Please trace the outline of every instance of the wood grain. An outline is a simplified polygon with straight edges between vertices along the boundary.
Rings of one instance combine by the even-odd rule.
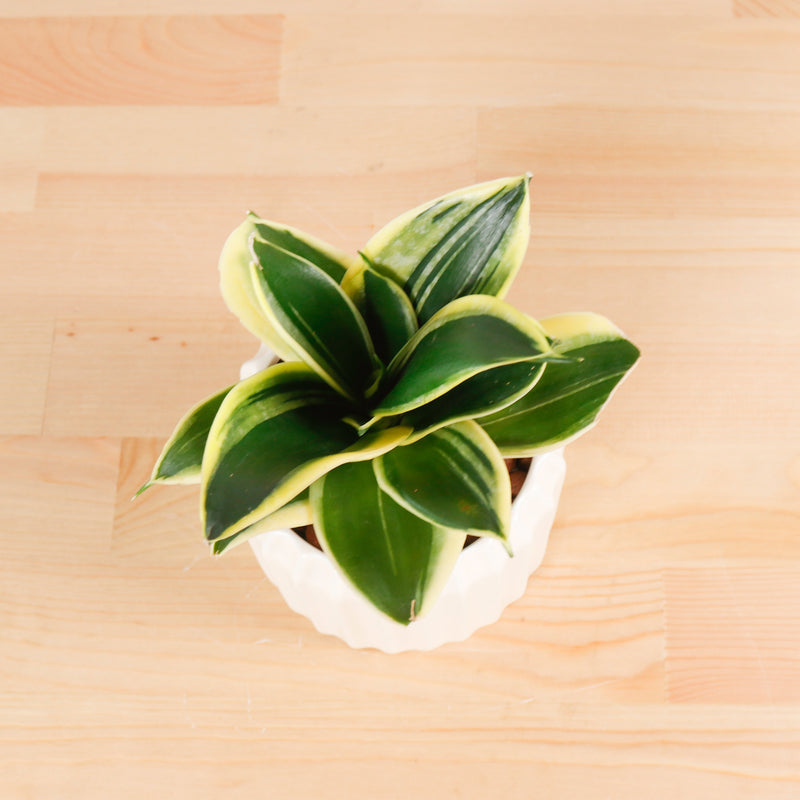
[[[672,702],[685,703],[731,702],[776,705],[780,704],[797,705],[800,701],[800,623],[795,612],[800,599],[800,576],[797,569],[776,567],[770,569],[746,567],[723,567],[694,570],[674,569],[666,572],[667,674],[668,696]]]
[[[44,417],[44,432],[51,435],[65,435],[69,432],[89,436],[168,435],[183,414],[174,415],[176,407],[186,409],[238,380],[238,364],[251,356],[256,348],[249,334],[232,317],[224,322],[216,319],[148,320],[86,320],[58,323],[55,333],[49,395]],[[148,394],[157,388],[152,402],[128,403],[127,398]],[[218,358],[194,358],[213,347],[219,354]],[[238,352],[238,361],[231,357]]]
[[[236,175],[336,175],[402,171],[415,172],[468,163],[474,168],[475,138],[475,110],[455,108],[398,111],[357,108],[310,108],[291,105],[285,107],[249,106],[229,108],[58,108],[49,113],[41,161],[43,171],[98,174]]]
[[[98,105],[155,104],[188,105],[196,104],[227,105],[276,102],[281,20],[276,16],[190,16],[108,17],[45,17],[4,21],[0,31],[0,105]]]
[[[123,214],[103,209],[101,203],[94,213],[51,212],[5,215],[0,219],[0,242],[9,268],[0,271],[0,301],[11,311],[30,297],[38,313],[77,308],[96,314],[112,316],[115,302],[131,303],[130,297],[138,297],[136,309],[148,309],[148,297],[152,296],[156,304],[159,296],[180,297],[186,313],[193,313],[195,298],[214,296],[217,314],[225,309],[218,294],[216,265],[221,243],[244,213],[238,209],[229,210],[225,218],[175,213],[170,217],[144,212]],[[192,256],[202,250],[199,262]],[[109,298],[111,306],[104,306],[105,298]]]
[[[795,18],[800,17],[800,4],[795,0],[734,0],[733,5],[734,15],[738,17]]]
[[[133,569],[144,564],[177,566],[188,569],[192,563],[189,553],[195,552],[195,559],[207,559],[210,553],[199,531],[198,486],[174,486],[165,491],[164,487],[152,488],[138,498],[134,496],[149,476],[164,444],[165,438],[126,437],[121,440],[120,458],[111,548],[115,560]]]
[[[457,13],[482,16],[532,14],[559,16],[642,16],[642,6],[640,0],[609,0],[600,6],[593,0],[497,0],[490,4],[480,0],[408,0],[403,7],[406,12],[419,15]],[[336,14],[344,11],[361,15],[383,15],[396,11],[396,5],[389,0],[349,0],[344,8],[340,0],[292,0],[290,8],[285,0],[227,0],[223,10],[229,14],[292,13],[319,13]],[[83,14],[102,15],[198,14],[203,15],[220,13],[220,0],[112,0],[80,0]],[[731,17],[731,0],[672,0],[647,7],[647,14],[656,17],[668,16]],[[59,0],[6,0],[2,12],[8,17],[44,16],[51,17],[69,16],[72,10]],[[784,6],[793,0],[781,0]]]
[[[536,170],[531,186],[535,214],[619,216],[629,220],[658,217],[662,220],[673,220],[679,216],[690,216],[697,222],[702,218],[729,216],[740,219],[793,217],[800,209],[800,176],[787,171],[777,175],[760,175],[696,174],[690,169],[661,174],[645,174],[637,170],[648,168],[639,164],[630,169],[604,175],[597,167],[592,175],[569,167],[564,171],[547,171],[547,162],[539,157],[540,168]],[[482,177],[501,172],[514,172],[516,165],[533,162],[532,146],[515,154],[488,154],[481,144],[481,163],[491,164],[478,173]],[[41,175],[39,181],[39,203],[46,189],[47,175]],[[554,158],[559,158],[559,149],[554,146],[549,151]]]
[[[0,438],[0,470],[4,477],[0,491],[0,501],[4,510],[4,548],[7,560],[3,570],[4,591],[10,592],[7,599],[13,598],[16,581],[10,582],[15,570],[7,566],[35,554],[39,563],[58,570],[59,564],[90,560],[108,551],[110,544],[110,523],[113,518],[113,495],[119,463],[119,442],[113,439],[64,437],[14,436]],[[4,634],[9,632],[7,626],[13,619],[7,616],[4,620]],[[21,618],[27,615],[25,608],[18,608]]]
[[[518,15],[512,20],[499,16],[437,15],[419,27],[416,16],[393,14],[380,20],[361,16],[293,15],[286,20],[285,59],[288,69],[282,85],[285,101],[332,105],[348,104],[433,105],[445,102],[493,107],[556,106],[572,103],[615,108],[625,106],[682,109],[699,106],[735,110],[796,110],[800,99],[800,33],[788,26],[722,21],[715,19],[665,18],[631,17],[621,26],[613,16],[562,17]],[[753,70],[762,73],[762,79],[750,82],[744,98],[739,86]]]
[[[363,245],[372,232],[424,196],[434,197],[446,193],[453,185],[467,185],[476,180],[472,159],[465,150],[461,164],[413,168],[399,163],[394,169],[360,173],[348,179],[351,190],[344,194],[335,190],[341,186],[341,178],[332,174],[227,175],[103,174],[92,175],[81,172],[46,172],[39,175],[36,208],[41,211],[97,211],[99,207],[121,214],[145,211],[160,215],[178,212],[188,215],[200,212],[204,216],[241,213],[242,209],[252,208],[267,217],[290,223],[351,251]]]
[[[797,422],[800,349],[800,37],[794,0],[608,0],[411,0],[402,7],[382,1],[284,0],[6,0],[0,9],[0,697],[0,796],[5,800],[139,799],[143,789],[174,798],[518,798],[794,800],[800,792],[800,429]],[[244,546],[212,559],[199,531],[197,487],[155,487],[131,502],[173,424],[189,405],[228,383],[256,346],[219,297],[216,261],[224,239],[248,208],[306,230],[352,252],[392,216],[460,185],[533,171],[532,241],[508,300],[534,316],[589,308],[608,315],[640,345],[644,356],[592,432],[567,448],[567,479],[543,565],[497,623],[431,654],[352,651],[291,611]]]
[[[0,386],[0,407],[3,411],[0,421],[0,435],[27,434],[36,435],[41,433],[43,413],[50,372],[54,322],[48,319],[6,316],[0,320],[0,374],[4,375]]]
[[[616,110],[575,105],[566,107],[494,109],[480,111],[478,121],[479,165],[484,174],[515,173],[523,163],[534,173],[606,177],[635,175],[640,178],[691,176],[697,179],[734,178],[742,182],[738,192],[746,195],[750,178],[797,175],[800,170],[800,157],[792,142],[800,120],[798,109],[771,112],[766,125],[763,112],[738,109],[734,111],[703,108],[672,110],[645,108],[627,112],[622,119]],[[767,152],[775,157],[767,159],[762,156]]]
[[[45,113],[42,109],[30,108],[22,109],[0,108],[0,128],[3,146],[0,152],[0,212],[18,212],[32,210],[36,196],[38,172],[45,127]]]

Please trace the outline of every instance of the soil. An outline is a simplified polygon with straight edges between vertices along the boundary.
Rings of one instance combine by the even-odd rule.
[[[512,458],[504,460],[508,469],[511,485],[512,501],[516,498],[520,491],[529,471],[532,459],[530,458]],[[296,527],[292,529],[310,544],[320,550],[321,548],[313,525],[309,524],[304,526]],[[466,540],[464,547],[468,546],[479,537],[469,536]]]

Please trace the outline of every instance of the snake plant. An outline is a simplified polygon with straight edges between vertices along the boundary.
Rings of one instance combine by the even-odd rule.
[[[520,266],[529,238],[529,175],[467,187],[406,212],[376,233],[357,256],[348,255],[298,230],[249,214],[224,245],[220,260],[221,289],[228,306],[251,332],[278,355],[275,364],[197,404],[179,422],[145,484],[200,483],[204,531],[215,555],[270,529],[313,524],[322,548],[357,590],[384,614],[405,625],[427,611],[437,598],[468,536],[493,536],[508,548],[511,490],[504,458],[533,455],[560,446],[587,430],[640,353],[609,320],[593,313],[572,313],[536,321],[502,300]]]

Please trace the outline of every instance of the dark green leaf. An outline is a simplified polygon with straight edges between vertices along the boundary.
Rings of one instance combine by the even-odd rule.
[[[451,531],[427,522],[396,503],[380,489],[370,461],[339,466],[312,485],[311,498],[316,530],[323,549],[331,556],[354,587],[378,609],[401,624],[406,624],[425,613],[439,595],[461,551],[465,538],[464,532]]]
[[[353,399],[361,397],[373,386],[380,373],[380,364],[370,342],[365,323],[353,303],[336,282],[320,268],[269,243],[254,238],[250,244],[257,264],[252,267],[263,308],[268,319],[292,345],[292,349],[336,390]]]
[[[466,380],[439,397],[402,415],[400,423],[415,429],[408,442],[418,439],[435,429],[458,421],[473,419],[495,412],[527,393],[544,371],[544,364],[528,361],[491,368]]]
[[[542,320],[542,326],[553,339],[556,350],[573,358],[571,363],[548,364],[542,377],[526,395],[497,413],[480,418],[479,422],[506,456],[532,455],[560,446],[584,432],[592,425],[614,389],[639,358],[639,351],[606,318],[593,314],[569,314]]]
[[[261,218],[251,212],[248,217],[254,224],[257,237],[299,257],[324,270],[335,282],[340,283],[347,269],[353,264],[357,262],[355,258],[310,235],[289,226]]]
[[[540,360],[551,352],[550,344],[538,323],[502,301],[486,296],[471,296],[454,301],[421,328],[390,366],[386,380],[389,388],[373,412],[375,417],[401,414],[436,399],[473,376],[502,365]]]
[[[363,300],[362,313],[376,351],[383,364],[387,366],[406,344],[417,330],[417,322],[413,307],[402,289],[394,281],[366,268],[363,272]]]
[[[403,507],[435,524],[466,531],[472,535],[491,535],[507,541],[510,520],[511,492],[508,470],[497,448],[476,422],[457,423],[437,430],[414,443],[398,447],[375,460],[375,471],[381,488]]]
[[[309,493],[307,488],[278,510],[245,528],[232,536],[212,541],[212,553],[219,556],[233,547],[243,543],[260,534],[270,531],[302,526],[312,523]]]
[[[139,490],[138,495],[151,485],[157,483],[179,484],[200,483],[202,459],[209,431],[220,406],[232,387],[228,387],[220,392],[204,400],[195,406],[181,419],[164,447],[148,482]]]
[[[340,464],[374,457],[401,443],[411,433],[409,428],[393,427],[374,431],[360,437],[353,425],[344,420],[349,410],[346,402],[305,365],[294,362],[272,366],[237,385],[223,402],[210,430],[202,467],[203,486],[202,503],[206,536],[210,540],[227,538],[283,508],[319,477]]]
[[[207,539],[213,540],[230,536],[250,524],[276,511],[307,487],[318,476],[307,472],[321,459],[341,452],[357,442],[357,432],[342,419],[349,409],[343,399],[306,366],[295,362],[273,366],[238,384],[225,399],[212,426],[203,463],[203,506]]]

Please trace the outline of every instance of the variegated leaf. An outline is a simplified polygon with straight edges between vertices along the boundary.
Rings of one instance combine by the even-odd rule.
[[[451,193],[401,215],[375,234],[364,249],[365,255],[383,272],[402,286],[411,299],[422,324],[455,298],[472,294],[485,294],[502,297],[516,274],[526,250],[529,236],[529,175],[476,185]]]
[[[359,438],[357,431],[345,418],[350,406],[307,366],[295,362],[272,366],[237,385],[224,400],[211,428],[202,465],[202,512],[206,536],[210,541],[229,537],[281,508],[327,471],[342,463],[373,457],[396,445],[408,435],[410,429],[388,428]]]
[[[387,366],[418,329],[417,319],[412,304],[401,288],[392,280],[378,273],[365,264],[349,269],[342,283],[342,288],[354,302],[364,319],[375,350],[382,363]]]
[[[178,423],[173,433],[165,444],[149,479],[136,494],[138,495],[155,483],[178,484],[200,483],[202,458],[210,428],[222,402],[233,387],[229,387],[200,402],[188,411]]]
[[[390,365],[385,381],[388,388],[373,412],[376,418],[408,412],[434,400],[470,378],[495,367],[523,362],[542,361],[555,356],[544,332],[537,322],[506,303],[493,297],[479,295],[457,299],[440,311],[419,330]]]
[[[640,351],[609,321],[596,313],[563,314],[542,321],[541,325],[553,340],[555,350],[571,357],[572,362],[548,364],[542,377],[527,394],[501,411],[481,418],[479,422],[506,456],[534,455],[561,446],[580,435],[591,427],[615,388],[637,361]]]
[[[339,466],[311,486],[311,499],[316,531],[321,545],[352,585],[378,609],[399,623],[406,624],[421,616],[431,607],[443,588],[463,547],[465,536],[464,531],[453,531],[433,524],[408,511],[381,490],[369,461]]]
[[[254,239],[250,242],[255,263],[251,268],[251,273],[256,284],[258,297],[266,317],[291,345],[294,352],[338,392],[354,400],[363,397],[376,382],[381,373],[381,366],[372,346],[365,323],[354,304],[337,283],[320,268],[268,242]]]
[[[506,541],[510,522],[511,494],[509,475],[498,449],[476,422],[466,421],[441,428],[414,443],[398,447],[375,460],[375,472],[381,489],[407,510],[435,524],[466,531],[469,535],[490,535]]]
[[[249,218],[230,234],[223,247],[219,261],[220,283],[221,292],[227,305],[245,327],[264,343],[284,361],[292,361],[298,358],[287,338],[264,313],[257,291],[251,268],[253,258],[250,248],[250,241],[256,234],[256,225],[253,218]]]
[[[257,238],[270,243],[311,263],[323,270],[337,283],[341,282],[348,268],[359,262],[359,258],[348,254],[311,235],[289,226],[261,218],[251,212],[247,216],[254,224]]]
[[[498,411],[527,393],[543,373],[545,365],[539,362],[526,361],[492,368],[469,378],[439,397],[402,415],[399,422],[414,429],[414,433],[407,439],[408,444],[425,436],[433,430],[459,421],[475,419]]]
[[[308,488],[278,510],[245,528],[239,532],[224,539],[217,539],[211,543],[213,555],[220,555],[235,546],[241,544],[262,533],[282,529],[304,526],[312,523],[311,509]]]

